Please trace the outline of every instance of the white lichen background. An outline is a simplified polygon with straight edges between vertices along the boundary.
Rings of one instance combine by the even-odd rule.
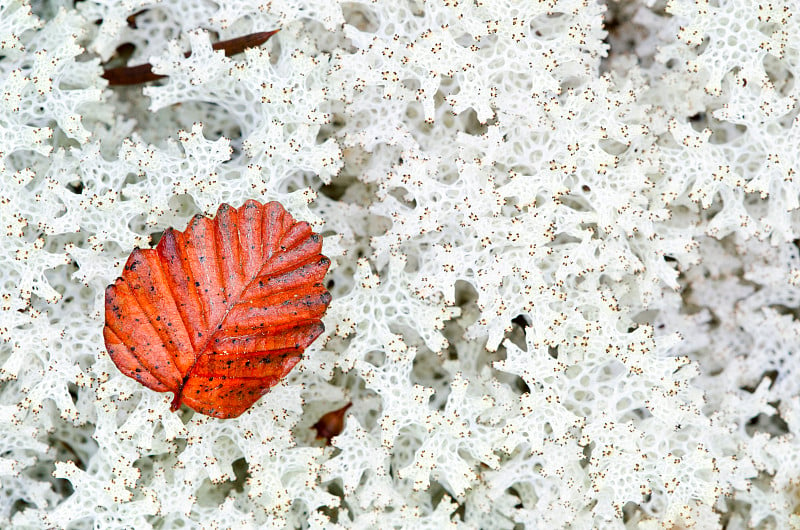
[[[800,67],[800,3],[787,0],[0,0],[0,528],[246,528],[381,529],[800,528]],[[327,330],[288,378],[239,418],[218,421],[184,409],[169,412],[170,394],[154,393],[118,372],[103,346],[104,293],[135,246],[150,247],[169,225],[182,229],[194,213],[213,214],[222,202],[240,206],[246,199],[277,200],[324,235],[333,301],[324,320]],[[167,78],[145,85],[109,87],[102,68],[146,63]],[[265,45],[230,58],[210,47],[217,41],[280,28]],[[327,446],[312,427],[321,416],[349,404],[344,431]]]

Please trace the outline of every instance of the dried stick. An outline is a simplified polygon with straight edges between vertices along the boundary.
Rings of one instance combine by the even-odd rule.
[[[167,76],[153,73],[151,63],[146,63],[141,65],[112,68],[105,70],[102,77],[109,81],[109,85],[113,86],[145,83],[166,77]],[[259,32],[215,43],[211,46],[215,50],[224,50],[226,56],[231,56],[242,52],[247,48],[259,46],[280,30],[274,30],[267,32]],[[184,56],[189,57],[192,52],[186,52]]]

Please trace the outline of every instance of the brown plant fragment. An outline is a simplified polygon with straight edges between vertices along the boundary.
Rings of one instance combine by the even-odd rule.
[[[305,350],[324,330],[321,318],[332,298],[322,282],[331,261],[321,254],[322,238],[304,222],[296,222],[277,201],[262,205],[252,199],[237,209],[223,203],[214,219],[196,215],[183,233],[168,228],[155,249],[133,249],[122,274],[106,291],[104,339],[110,357],[123,373],[157,392],[174,392],[172,411],[184,404],[201,413],[220,418],[232,418],[241,414],[292,370]]]
[[[144,83],[167,77],[152,72],[152,66],[149,62],[141,65],[120,67],[105,70],[102,77],[106,79],[111,86],[131,85]],[[247,48],[259,46],[280,30],[274,30],[269,32],[259,32],[224,41],[220,41],[212,45],[213,50],[223,50],[227,57],[243,52]],[[189,57],[192,52],[186,52],[184,56]]]
[[[330,445],[332,438],[341,434],[344,428],[345,413],[352,405],[352,401],[341,408],[324,414],[313,427],[317,432],[316,439],[326,439],[326,445]]]

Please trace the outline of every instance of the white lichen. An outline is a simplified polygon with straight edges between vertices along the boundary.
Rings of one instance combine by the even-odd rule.
[[[451,0],[158,2],[150,0],[0,1],[0,526],[20,528],[520,528],[800,528],[800,381],[797,356],[800,345],[800,122],[800,10],[794,0],[618,0],[481,1]],[[135,246],[148,247],[169,225],[182,229],[191,216],[248,200],[277,200],[324,235],[333,300],[325,317],[326,332],[287,378],[238,419],[217,420],[169,407],[171,396],[150,391],[118,372],[103,348],[104,291]],[[148,63],[165,78],[145,86],[109,87],[102,69],[125,63]],[[280,28],[267,43],[231,58],[211,48],[215,41]],[[343,431],[327,446],[312,427],[323,415],[349,404]]]

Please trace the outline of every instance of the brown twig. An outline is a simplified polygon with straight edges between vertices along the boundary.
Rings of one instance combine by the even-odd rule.
[[[140,84],[160,79],[167,76],[153,73],[151,63],[146,63],[141,65],[120,67],[105,70],[102,77],[109,81],[110,86]],[[231,56],[242,52],[247,48],[259,46],[280,30],[274,30],[267,32],[259,32],[215,43],[211,46],[215,50],[223,50],[226,56]],[[186,52],[184,56],[189,57],[192,52]]]

